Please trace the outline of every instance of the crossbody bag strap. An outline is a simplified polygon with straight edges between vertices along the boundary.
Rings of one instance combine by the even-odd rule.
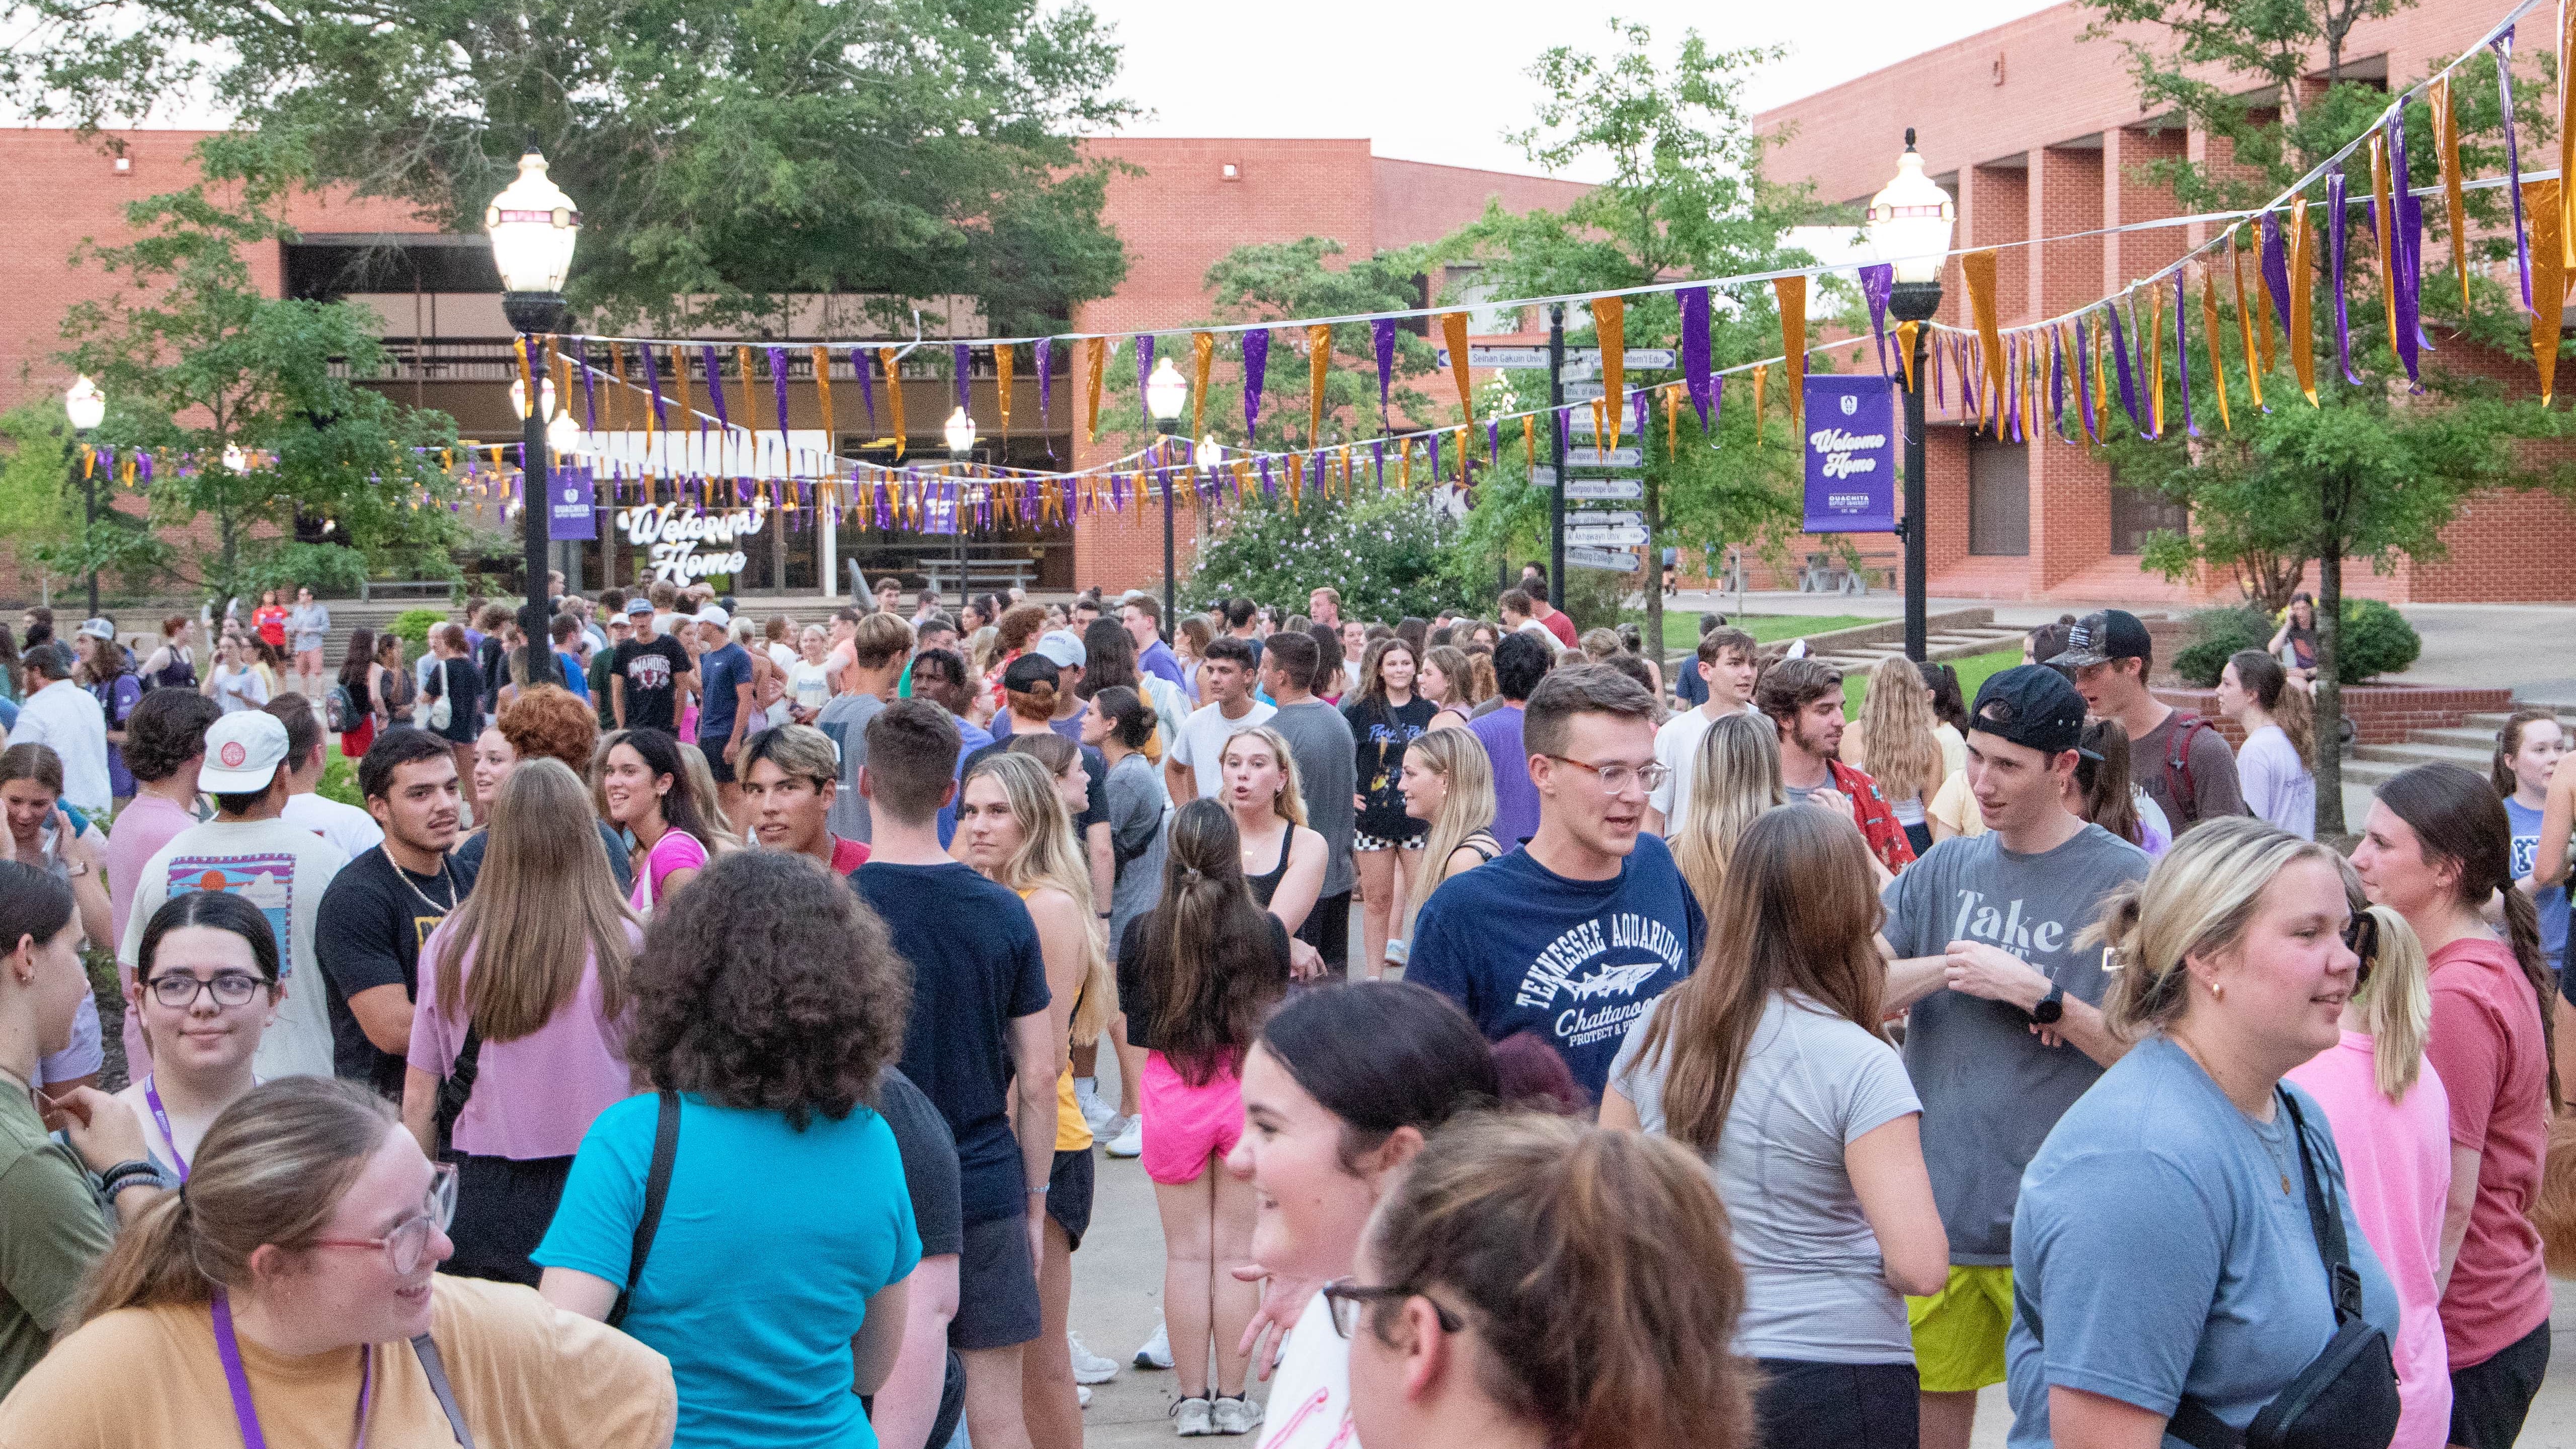
[[[435,1112],[436,1120],[445,1135],[452,1135],[453,1128],[470,1099],[479,1076],[479,1058],[483,1043],[478,1031],[469,1020],[465,1037],[446,1077],[442,1081],[437,1095]]]
[[[2301,1113],[2294,1099],[2285,1089],[2276,1087],[2276,1095],[2288,1114],[2297,1141],[2311,1227],[2327,1276],[2338,1326],[2362,1316],[2363,1306],[2361,1279],[2350,1263],[2347,1238],[2339,1206],[2328,1192],[2316,1168]]]
[[[409,1340],[438,1401],[446,1416],[460,1449],[475,1449],[474,1441],[445,1371],[440,1353],[431,1335],[424,1334]]]
[[[612,1326],[621,1324],[627,1313],[633,1292],[648,1259],[665,1206],[674,1169],[680,1125],[680,1100],[677,1092],[666,1090],[659,1093],[654,1146],[646,1180],[644,1201],[635,1232],[625,1287],[619,1294],[605,1322]]]

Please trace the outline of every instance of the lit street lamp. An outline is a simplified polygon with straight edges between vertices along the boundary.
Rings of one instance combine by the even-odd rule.
[[[103,421],[106,403],[104,393],[85,374],[79,376],[64,397],[67,417],[79,440],[84,441]],[[87,617],[96,618],[100,613],[98,577],[94,554],[97,511],[95,468],[81,470],[85,505],[84,552],[91,556],[87,576]],[[79,468],[80,448],[77,440],[70,452],[71,467]]]
[[[580,226],[580,216],[572,201],[549,179],[547,163],[532,138],[519,163],[519,176],[487,206],[485,224],[503,286],[503,312],[522,340],[532,367],[536,362],[538,337],[560,331],[567,308],[562,292]],[[548,543],[552,470],[548,456],[548,422],[553,410],[553,383],[548,377],[532,409],[523,384],[513,384],[512,405],[522,420],[523,462],[522,504],[523,554],[528,600],[520,614],[529,684],[560,683],[547,631],[550,618]]]
[[[1957,212],[1952,198],[1923,173],[1923,161],[1915,149],[1915,131],[1908,127],[1896,177],[1871,201],[1865,228],[1876,258],[1893,265],[1893,283],[1888,310],[1901,322],[1929,323],[1943,298],[1940,279]],[[1905,391],[1905,511],[1901,524],[1905,579],[1905,653],[1918,664],[1927,659],[1927,554],[1925,404],[1929,326],[1916,329],[1907,371],[1914,381]]]
[[[964,535],[964,467],[970,457],[978,436],[978,429],[966,407],[958,405],[944,426],[944,437],[952,464],[951,472],[955,482],[956,493],[951,506],[952,554],[956,564],[960,594],[960,618],[964,613],[969,598]]]
[[[1160,358],[1144,389],[1147,408],[1161,441],[1168,446],[1186,400],[1187,386],[1168,354]],[[1176,552],[1172,493],[1168,465],[1158,467],[1162,497],[1165,591],[1163,619],[1166,629],[1177,629],[1176,592]],[[1168,464],[1168,459],[1158,459],[1158,463]]]

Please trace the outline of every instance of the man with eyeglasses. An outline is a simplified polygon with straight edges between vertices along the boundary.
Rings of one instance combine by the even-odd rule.
[[[1551,672],[1531,691],[1520,722],[1526,773],[1538,793],[1538,825],[1523,848],[1448,878],[1418,912],[1406,977],[1458,1002],[1492,1042],[1528,1030],[1553,1047],[1596,1101],[1628,1028],[1663,992],[1686,978],[1701,954],[1706,921],[1663,841],[1642,829],[1650,795],[1667,771],[1654,757],[1656,703],[1647,688],[1610,666],[1586,665]]]
[[[811,726],[789,724],[765,730],[752,737],[744,749],[743,794],[753,818],[755,837],[764,848],[804,853],[843,877],[869,859],[870,846],[832,833],[828,815],[839,791],[839,760],[831,738]]]
[[[2078,690],[2053,668],[2028,664],[1997,673],[1980,688],[1966,738],[1968,783],[1989,833],[1941,840],[1885,888],[1883,938],[1891,957],[1884,1006],[1891,1015],[1910,1009],[1903,1053],[1922,1107],[1921,1146],[1952,1256],[1948,1281],[1941,1294],[1907,1300],[1920,1384],[1920,1430],[1923,1449],[1967,1449],[1979,1388],[2006,1378],[2005,1342],[2014,1312],[2011,1227],[2022,1175],[2058,1118],[2126,1049],[2097,1010],[2109,984],[2105,947],[2077,943],[2107,896],[2148,874],[2145,852],[2067,810],[2065,790],[2077,767],[2086,709]]]

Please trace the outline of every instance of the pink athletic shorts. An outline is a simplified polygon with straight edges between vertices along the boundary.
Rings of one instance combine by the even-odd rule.
[[[1230,1152],[1241,1136],[1244,1112],[1238,1075],[1229,1067],[1201,1086],[1191,1086],[1160,1051],[1150,1051],[1139,1081],[1142,1128],[1142,1165],[1152,1181],[1172,1185],[1189,1184],[1208,1170],[1210,1156],[1221,1157]]]

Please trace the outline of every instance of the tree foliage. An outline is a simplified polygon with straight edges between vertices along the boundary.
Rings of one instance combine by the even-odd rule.
[[[1438,518],[1417,499],[1389,490],[1363,493],[1351,499],[1307,499],[1292,510],[1284,498],[1265,499],[1256,494],[1233,507],[1219,535],[1200,550],[1179,591],[1184,602],[1238,596],[1302,606],[1311,590],[1327,585],[1339,590],[1347,617],[1392,620],[1408,615],[1429,618],[1443,608],[1465,606],[1468,598],[1447,573]]]
[[[230,594],[288,578],[345,586],[371,566],[452,574],[447,548],[454,528],[441,502],[452,491],[435,452],[455,442],[445,414],[411,409],[357,382],[383,365],[375,317],[357,305],[270,298],[254,283],[243,252],[283,233],[275,214],[283,183],[250,184],[233,200],[220,199],[204,184],[132,203],[126,214],[135,239],[114,247],[83,243],[73,262],[98,267],[112,282],[106,297],[74,305],[63,320],[61,362],[98,380],[110,407],[94,441],[123,449],[150,448],[164,461],[148,488],[151,531],[108,529],[38,550],[47,565],[65,574],[100,569],[165,569],[186,583]],[[213,519],[219,547],[201,556],[177,541],[200,516]]]
[[[265,169],[309,170],[316,180],[406,202],[444,230],[473,231],[530,137],[544,148],[557,181],[584,209],[585,232],[570,291],[575,305],[608,321],[691,312],[706,321],[780,322],[788,294],[866,294],[879,300],[968,296],[1002,332],[1062,325],[1069,303],[1106,294],[1123,275],[1123,252],[1099,216],[1108,167],[1080,156],[1071,137],[1132,114],[1108,89],[1118,65],[1115,43],[1087,6],[1023,0],[760,0],[535,0],[508,7],[454,0],[32,0],[0,78],[26,114],[91,126],[143,120],[170,102],[211,101],[270,154]]]

